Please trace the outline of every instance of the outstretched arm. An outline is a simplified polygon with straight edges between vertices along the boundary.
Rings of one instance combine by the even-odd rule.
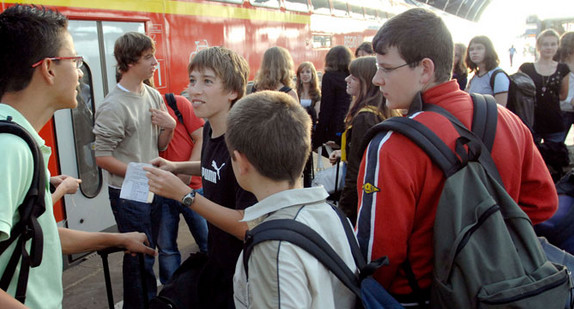
[[[243,211],[227,208],[215,203],[204,197],[198,194],[190,208],[203,217],[212,224],[243,241],[248,227],[245,222],[240,222],[243,217]],[[148,183],[151,191],[158,195],[180,201],[187,194],[192,191],[188,186],[183,183],[178,177],[171,173],[157,168],[143,167],[147,171]]]
[[[148,246],[149,244],[147,237],[144,233],[135,232],[125,233],[86,232],[64,228],[58,228],[63,254],[72,254],[99,250],[111,247],[117,247],[124,248],[126,253],[134,255],[137,253],[143,253],[152,256],[156,256],[156,251]]]
[[[197,176],[201,176],[201,170],[200,161],[184,161],[178,162],[170,161],[159,157],[153,160],[149,163],[155,166],[162,170],[163,170],[177,174],[184,174]]]

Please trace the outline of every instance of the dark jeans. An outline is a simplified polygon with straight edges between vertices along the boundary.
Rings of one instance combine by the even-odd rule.
[[[180,218],[180,213],[182,214],[201,252],[207,253],[207,237],[208,229],[206,220],[188,207],[184,207],[180,202],[172,199],[158,197],[161,201],[162,215],[157,242],[159,249],[159,264],[160,280],[162,284],[165,284],[175,271],[181,265],[181,257],[177,243],[178,229]]]
[[[111,207],[120,233],[132,232],[142,232],[146,234],[150,243],[150,247],[155,248],[161,216],[161,209],[158,196],[155,196],[153,202],[150,204],[127,200],[120,198],[120,189],[108,188]],[[123,263],[123,277],[124,309],[139,309],[144,307],[143,290],[138,257],[128,254],[124,254]],[[145,263],[145,272],[144,276],[148,294],[148,300],[154,297],[157,291],[157,287],[156,278],[153,269],[155,258],[147,255],[144,257]]]

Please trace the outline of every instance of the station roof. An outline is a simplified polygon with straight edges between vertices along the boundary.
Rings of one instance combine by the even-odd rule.
[[[405,0],[414,5],[419,5],[421,6],[428,5],[438,9],[457,16],[475,22],[479,20],[481,15],[485,9],[492,0]]]

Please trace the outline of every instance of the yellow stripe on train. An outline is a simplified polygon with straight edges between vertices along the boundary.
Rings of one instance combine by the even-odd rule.
[[[310,16],[289,12],[282,12],[278,10],[264,9],[252,9],[242,8],[230,5],[198,3],[179,1],[149,0],[124,0],[120,1],[116,0],[41,0],[7,0],[2,3],[12,3],[31,4],[49,6],[57,6],[124,11],[173,14],[206,17],[229,17],[239,19],[243,19],[303,24],[310,24]]]

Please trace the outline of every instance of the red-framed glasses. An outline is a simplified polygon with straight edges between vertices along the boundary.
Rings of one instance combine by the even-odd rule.
[[[30,67],[35,68],[40,65],[46,60],[48,59],[53,61],[68,60],[74,60],[77,69],[81,68],[81,67],[83,64],[83,57],[81,56],[75,56],[71,57],[51,57],[45,58],[35,63]]]

